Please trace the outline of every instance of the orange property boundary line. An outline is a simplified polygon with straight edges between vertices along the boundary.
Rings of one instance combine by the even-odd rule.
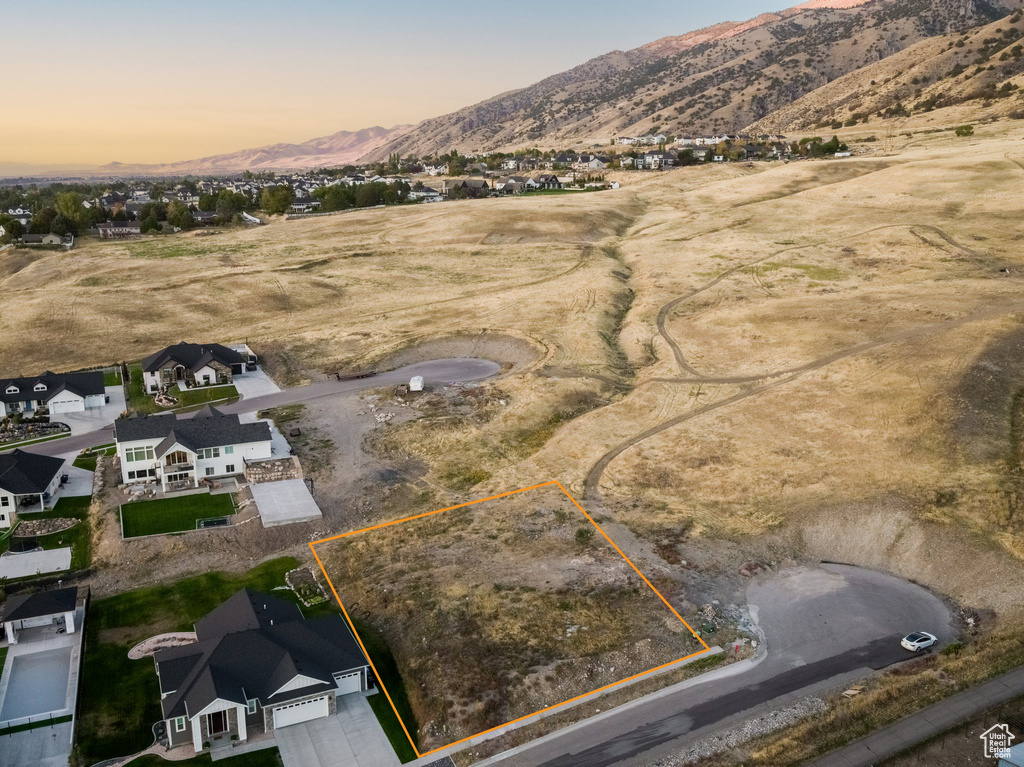
[[[611,539],[597,523],[564,488],[556,479],[543,483],[408,517],[313,541],[309,545],[353,633],[372,669],[414,751],[419,758],[471,740],[554,709],[645,676],[683,661],[708,652],[710,648],[636,566]],[[630,566],[658,598],[701,644],[704,649],[555,704],[443,746],[421,753],[417,747],[379,675],[361,638],[316,550],[316,545],[374,530],[480,503],[548,486],[557,486],[615,550]]]

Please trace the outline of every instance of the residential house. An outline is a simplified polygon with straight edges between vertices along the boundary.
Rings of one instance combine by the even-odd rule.
[[[426,203],[443,201],[442,195],[435,189],[426,186],[419,190],[411,190],[408,195],[410,200],[419,200]]]
[[[619,158],[620,167],[625,168],[632,168],[634,165],[634,158],[629,156],[623,156]]]
[[[76,633],[75,615],[78,602],[78,586],[54,590],[31,593],[15,594],[7,599],[0,622],[9,645],[16,645],[19,641],[19,633],[42,628],[57,629],[68,634]]]
[[[321,205],[321,201],[315,198],[308,198],[298,198],[294,200],[290,207],[289,212],[294,213],[307,213],[314,212],[320,209]]]
[[[220,344],[200,344],[181,342],[156,352],[142,361],[144,388],[147,393],[157,393],[162,389],[182,382],[187,387],[232,383],[234,375],[243,373],[245,369],[245,360],[239,352]]]
[[[137,221],[113,221],[96,224],[100,239],[126,239],[141,236],[141,223]]]
[[[60,487],[65,459],[16,450],[0,454],[0,529],[10,528],[15,522],[18,509],[24,507],[33,512],[43,511],[46,507],[46,503]]]
[[[469,197],[480,197],[487,196],[490,188],[486,180],[479,178],[470,178],[466,179],[446,179],[443,183],[442,194],[449,197],[452,190],[458,188],[464,189]]]
[[[197,642],[156,651],[154,660],[159,682],[162,709],[170,747],[190,745],[197,752],[243,744],[253,735],[271,733],[280,728],[336,714],[337,696],[360,693],[369,688],[370,666],[342,616],[334,614],[306,620],[298,606],[285,600],[244,588],[194,624]]]
[[[432,176],[445,175],[449,174],[449,165],[446,163],[437,165],[428,164],[424,165],[424,172],[428,175]]]
[[[22,244],[35,246],[68,244],[70,242],[60,235],[52,233],[45,234],[24,234],[21,239]]]
[[[271,430],[265,421],[242,423],[237,414],[226,414],[208,406],[189,419],[174,415],[153,415],[117,419],[114,424],[116,450],[120,463],[123,483],[141,482],[158,482],[164,492],[201,487],[199,482],[243,474],[246,463],[270,459],[272,455]]]
[[[538,189],[558,189],[562,188],[562,184],[557,176],[553,174],[540,174],[533,179]]]
[[[47,411],[52,415],[69,412],[79,412],[89,409],[101,407],[105,404],[105,389],[103,372],[97,371],[59,374],[48,371],[38,376],[0,379],[0,401],[2,405],[1,416],[20,413],[31,415],[39,411]]]
[[[7,212],[14,219],[26,227],[30,225],[32,218],[32,213],[27,207],[17,206],[18,207],[9,208]]]
[[[518,158],[512,157],[510,158],[505,158],[501,163],[501,169],[504,170],[514,171],[519,169],[519,162]]]
[[[615,138],[615,143],[621,145],[632,145],[637,142],[633,137],[622,136]]]

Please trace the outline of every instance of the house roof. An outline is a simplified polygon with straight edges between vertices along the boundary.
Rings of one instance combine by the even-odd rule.
[[[42,399],[48,401],[57,394],[63,391],[69,391],[82,397],[105,393],[104,377],[102,371],[95,371],[76,373],[56,374],[49,370],[38,376],[0,379],[0,402],[15,402]],[[19,389],[18,393],[6,394],[7,390],[12,384]],[[36,385],[40,383],[47,387],[45,391],[34,391]]]
[[[245,361],[239,353],[220,344],[199,344],[180,342],[153,354],[143,360],[142,365],[143,370],[147,372],[154,372],[161,369],[171,362],[182,365],[194,371],[198,371],[212,361],[218,362],[225,365],[241,364]]]
[[[238,414],[225,414],[211,407],[206,407],[191,418],[184,418],[177,415],[152,415],[117,419],[114,424],[116,442],[128,442],[161,438],[160,448],[168,448],[176,442],[194,452],[203,448],[271,441],[270,426],[265,422],[241,423]]]
[[[78,590],[76,586],[52,591],[37,592],[33,594],[15,595],[8,598],[2,618],[3,622],[13,621],[64,613],[75,610]]]
[[[312,620],[305,620],[297,606],[277,598],[246,589],[237,593],[196,624],[198,642],[158,651],[155,656],[162,696],[161,704],[164,717],[194,716],[218,698],[244,705],[247,700],[255,698],[265,707],[336,688],[333,674],[367,666],[365,657],[341,616],[331,615]],[[300,675],[313,681],[297,689],[279,692],[281,688]]]
[[[16,495],[44,493],[64,464],[65,459],[26,452],[15,448],[12,452],[0,454],[0,488]]]

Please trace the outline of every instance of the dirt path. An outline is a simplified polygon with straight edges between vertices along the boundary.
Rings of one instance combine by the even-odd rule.
[[[786,247],[754,260],[731,267],[704,284],[670,301],[660,308],[657,318],[657,330],[671,349],[677,365],[682,372],[690,374],[692,379],[681,378],[677,379],[667,378],[655,379],[665,382],[684,382],[705,381],[709,383],[740,383],[753,382],[793,372],[803,372],[806,366],[745,376],[705,376],[688,363],[678,343],[666,327],[667,320],[679,305],[705,292],[740,270],[754,267],[782,254],[812,247],[819,247],[831,242],[842,242],[882,230],[897,228],[922,229],[933,233],[962,254],[975,262],[982,254],[962,245],[940,228],[931,224],[901,223],[880,226],[836,238],[830,238],[813,243]]]
[[[655,425],[612,448],[599,459],[588,473],[584,481],[584,496],[592,504],[600,501],[599,484],[603,474],[612,461],[628,449],[661,432],[707,413],[763,393],[788,383],[805,373],[825,367],[837,361],[873,350],[885,345],[906,341],[952,330],[968,324],[1018,312],[1024,310],[1024,301],[1016,301],[968,315],[958,319],[923,326],[902,331],[884,338],[855,345],[786,371],[778,371],[745,381],[739,378],[723,382],[736,383],[750,382],[774,377],[778,379],[708,404]],[[650,381],[669,382],[714,382],[710,379],[663,379]]]

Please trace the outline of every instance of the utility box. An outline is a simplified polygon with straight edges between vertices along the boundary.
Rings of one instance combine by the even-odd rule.
[[[414,392],[423,391],[424,387],[424,380],[422,376],[415,376],[410,379],[409,388],[409,392]]]

